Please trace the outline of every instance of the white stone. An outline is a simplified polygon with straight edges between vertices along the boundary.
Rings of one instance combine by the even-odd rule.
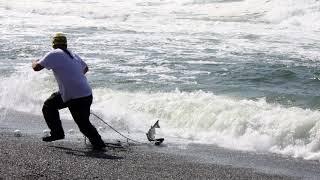
[[[44,131],[43,129],[43,135],[46,136],[50,136],[50,130],[49,129],[45,129]]]
[[[14,136],[17,137],[21,137],[22,136],[21,131],[17,129],[17,130],[14,131]]]
[[[69,129],[68,132],[70,134],[75,134],[75,130],[73,129]]]
[[[106,128],[105,127],[99,126],[98,129],[98,131],[103,132],[104,132]]]

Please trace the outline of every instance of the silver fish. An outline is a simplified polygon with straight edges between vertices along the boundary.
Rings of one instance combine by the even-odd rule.
[[[152,126],[151,127],[146,134],[147,138],[150,142],[155,142],[155,145],[160,145],[164,140],[164,138],[160,138],[156,139],[155,136],[156,132],[156,128],[160,128],[159,121],[159,120]]]

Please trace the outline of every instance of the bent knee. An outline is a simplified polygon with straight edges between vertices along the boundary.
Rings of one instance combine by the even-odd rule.
[[[42,111],[43,113],[47,112],[50,108],[51,107],[47,105],[49,104],[44,103],[42,107]]]

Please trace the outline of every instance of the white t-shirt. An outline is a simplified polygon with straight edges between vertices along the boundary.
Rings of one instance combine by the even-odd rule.
[[[41,59],[37,62],[42,66],[47,69],[53,71],[54,75],[59,87],[59,91],[61,95],[64,102],[66,102],[69,100],[88,96],[92,94],[91,86],[88,84],[86,76],[84,74],[84,70],[88,65],[76,54],[69,51],[73,57],[72,59],[67,53],[60,49],[55,49],[48,53]]]

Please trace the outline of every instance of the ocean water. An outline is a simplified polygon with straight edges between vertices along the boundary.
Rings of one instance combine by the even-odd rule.
[[[32,72],[31,61],[42,56],[51,49],[51,37],[56,32],[67,33],[69,48],[83,57],[91,69],[87,76],[94,92],[94,102],[92,109],[116,128],[128,135],[133,134],[140,140],[145,139],[145,132],[156,120],[160,120],[160,134],[169,142],[192,142],[215,145],[228,148],[247,151],[270,152],[313,160],[320,160],[320,1],[316,0],[129,0],[95,0],[81,1],[77,0],[59,1],[40,0],[36,1],[26,0],[0,0],[0,108],[3,112],[0,117],[0,122],[8,119],[6,111],[12,110],[41,115],[41,106],[44,101],[57,87],[51,71]],[[71,120],[67,111],[62,111],[62,117]]]

